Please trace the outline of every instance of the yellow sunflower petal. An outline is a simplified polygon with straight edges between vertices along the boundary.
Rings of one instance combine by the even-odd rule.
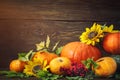
[[[109,28],[106,26],[102,29],[105,31]]]
[[[119,32],[119,30],[114,30],[110,33],[114,33]]]
[[[113,25],[110,25],[109,27],[109,31],[112,31],[113,29]]]
[[[95,22],[91,28],[90,28],[92,31],[96,30],[96,24]]]
[[[31,65],[33,64],[32,61],[28,61],[27,63]]]
[[[83,40],[82,42],[86,43],[88,40]]]
[[[103,31],[101,29],[101,25],[98,25],[96,31]]]
[[[46,59],[43,63],[43,67],[45,67],[47,65],[47,61]]]
[[[25,65],[25,68],[23,72],[27,75],[34,76],[36,76],[36,73],[33,71],[36,66],[40,65],[40,69],[45,70],[47,71],[48,69],[47,61],[45,61],[39,58],[37,58],[33,61],[28,61],[28,63],[29,64]]]
[[[90,43],[94,46],[95,45],[95,41],[93,41]]]
[[[108,26],[110,27],[106,26],[103,28],[103,32],[113,32],[113,27],[114,29],[113,25]]]
[[[88,39],[87,44],[91,44],[92,42],[93,41],[89,40]]]
[[[86,28],[86,32],[90,31],[90,29],[88,28]]]
[[[50,68],[51,67],[47,66],[44,68],[43,67],[43,71],[47,71],[49,67]]]
[[[96,42],[100,42],[100,40],[98,39],[96,39]]]
[[[94,23],[91,28],[86,28],[86,32],[83,32],[81,36],[79,37],[81,41],[81,42],[91,45],[89,44],[94,45],[97,43],[95,42],[100,42],[99,39],[104,36],[103,33],[103,29],[102,31],[101,25]],[[107,29],[107,28],[106,27],[106,29]]]

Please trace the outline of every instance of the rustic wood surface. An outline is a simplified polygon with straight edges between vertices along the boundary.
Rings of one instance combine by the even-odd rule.
[[[115,28],[120,30],[120,4],[118,1],[114,0],[92,0],[94,1],[88,0],[1,0],[0,3],[0,52],[0,68],[8,68],[9,64],[9,62],[13,59],[17,58],[17,54],[21,52],[26,52],[30,50],[31,49],[35,49],[35,44],[41,42],[39,41],[45,40],[47,35],[48,35],[52,38],[52,42],[54,42],[59,40],[62,42],[59,44],[63,45],[71,41],[79,41],[79,35],[81,35],[82,31],[84,31],[86,27],[91,27],[94,22],[101,23],[99,24],[104,24],[106,23],[107,25],[114,24]]]

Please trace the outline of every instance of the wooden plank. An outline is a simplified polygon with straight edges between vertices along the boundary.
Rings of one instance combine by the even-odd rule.
[[[81,30],[74,28],[78,26],[80,28],[78,25],[79,25],[83,26],[81,25],[85,23],[83,23],[75,22],[77,23],[71,22],[72,23],[68,22],[46,21],[30,20],[1,20],[0,23],[1,28],[0,29],[0,34],[1,38],[0,43],[0,52],[2,55],[0,57],[0,63],[4,65],[0,65],[0,67],[8,67],[9,63],[12,59],[17,58],[17,54],[20,52],[26,52],[30,50],[31,49],[35,49],[35,44],[41,42],[39,41],[44,40],[46,39],[46,35],[48,35],[52,36],[53,41],[52,42],[59,40],[63,41],[61,42],[62,44],[68,41],[71,41],[77,39],[77,37],[75,37],[79,35],[71,35],[73,34],[71,33],[76,34],[74,33],[79,34]],[[7,59],[4,61],[2,60]]]
[[[0,1],[0,19],[28,19],[51,20],[63,20],[86,21],[120,21],[120,3],[114,0],[109,1],[107,0],[98,0],[94,1],[84,0],[49,0],[36,0],[38,1],[32,0],[27,1],[25,0],[10,0],[12,1],[6,0],[2,0],[4,1]]]

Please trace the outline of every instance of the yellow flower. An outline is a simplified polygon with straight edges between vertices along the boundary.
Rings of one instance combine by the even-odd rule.
[[[90,28],[86,28],[86,32],[83,32],[81,36],[79,37],[81,42],[85,43],[89,45],[90,45],[90,44],[94,46],[96,42],[100,42],[100,38],[103,37],[103,31],[101,27],[101,25],[94,23],[92,27]]]
[[[118,30],[113,30],[114,26],[112,25],[111,24],[108,28],[108,26],[104,26],[103,28],[103,32],[112,33],[120,31]]]
[[[47,66],[47,60],[42,60],[39,58],[37,58],[33,61],[28,61],[26,66],[25,64],[25,68],[23,72],[27,75],[32,76],[36,76],[37,71],[41,70],[46,71],[48,70],[49,66],[48,64]]]

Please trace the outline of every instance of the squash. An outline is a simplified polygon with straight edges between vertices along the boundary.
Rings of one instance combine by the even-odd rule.
[[[103,57],[99,59],[95,62],[99,65],[98,66],[97,68],[93,68],[92,66],[92,69],[96,75],[97,75],[101,77],[107,77],[112,75],[116,72],[117,68],[117,64],[115,60],[111,57]]]
[[[47,60],[48,65],[49,64],[51,60],[57,57],[59,56],[56,54],[55,55],[55,51],[59,43],[60,42],[55,43],[55,44],[52,49],[52,51],[50,47],[53,47],[51,46],[50,45],[50,41],[51,43],[50,38],[51,37],[47,36],[46,41],[41,41],[40,43],[36,44],[36,50],[37,50],[33,56],[32,55],[32,60],[38,59],[41,58],[43,60]]]
[[[86,60],[89,58],[93,58],[93,60],[96,60],[101,57],[101,53],[99,49],[97,47],[90,45],[88,45],[84,43],[75,41],[76,42],[71,42],[65,45],[62,50],[60,56],[69,58],[70,60],[78,63],[81,63],[81,61]]]
[[[103,47],[106,52],[113,54],[119,54],[120,56],[120,32],[115,32],[117,33],[108,33],[103,39]]]
[[[40,52],[42,51],[37,51],[39,52],[36,52],[32,58],[33,61],[35,58],[41,58],[43,60],[47,60],[48,64],[49,64],[51,60],[57,57],[58,57],[58,55],[54,53],[44,52],[46,51]]]

